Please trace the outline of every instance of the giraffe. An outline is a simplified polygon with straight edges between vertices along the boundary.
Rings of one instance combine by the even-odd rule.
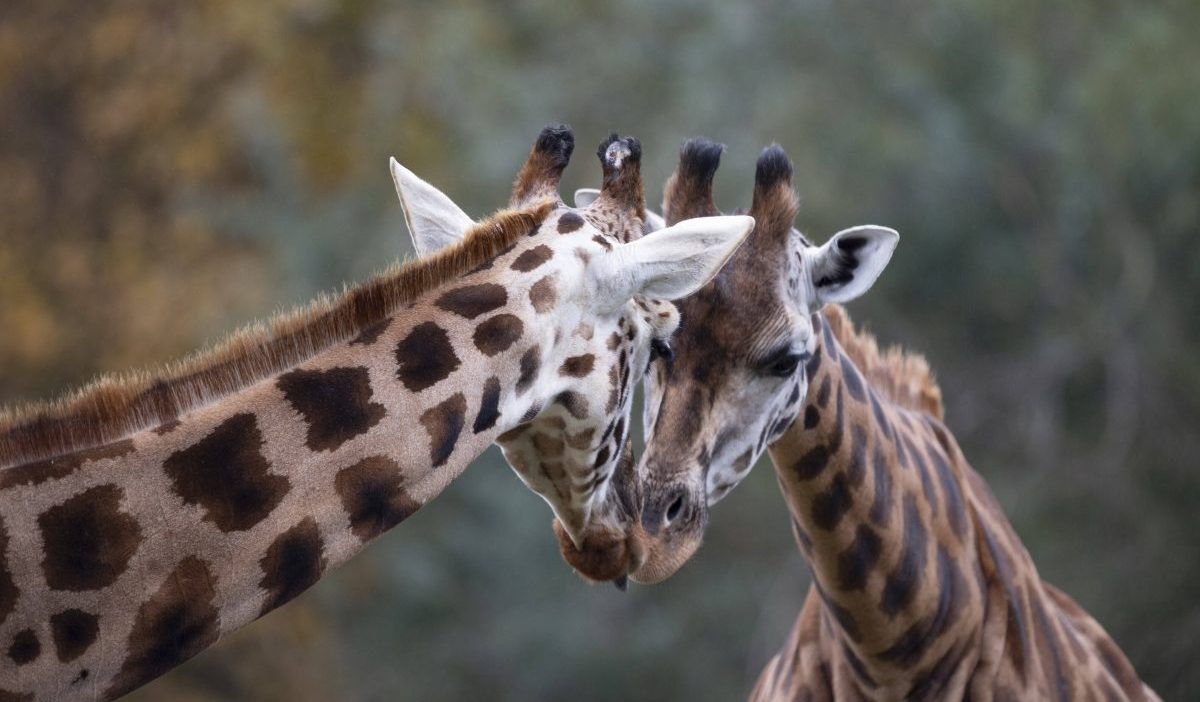
[[[894,349],[882,354],[871,336],[855,332],[840,304],[867,291],[888,261],[899,239],[895,231],[864,226],[842,232],[817,248],[791,226],[799,205],[791,184],[792,164],[779,146],[770,146],[758,159],[752,208],[757,230],[717,278],[694,296],[677,304],[683,321],[673,340],[677,357],[655,362],[647,382],[646,449],[638,468],[643,485],[643,527],[651,540],[646,561],[631,577],[656,582],[680,567],[701,541],[709,508],[736,486],[767,447],[788,507],[797,543],[814,579],[788,641],[763,671],[751,696],[753,700],[1046,699],[1157,699],[1102,627],[1066,595],[1043,580],[983,479],[971,467],[943,421],[941,395],[923,358]],[[723,147],[707,140],[687,141],[663,199],[666,224],[715,213],[711,184]]]
[[[711,219],[664,230],[665,240],[627,240],[626,230],[641,227],[640,143],[614,135],[600,145],[604,187],[595,205],[580,213],[560,205],[556,187],[575,144],[569,128],[548,126],[539,136],[515,182],[510,207],[459,233],[461,241],[432,256],[396,267],[342,294],[236,335],[221,346],[161,371],[101,381],[60,402],[17,409],[0,416],[0,701],[112,699],[166,672],[226,634],[283,604],[433,498],[493,441],[499,444],[521,479],[552,505],[559,534],[576,551],[573,564],[598,581],[619,576],[640,561],[636,531],[628,528],[638,501],[625,430],[630,408],[629,367],[648,363],[652,345],[672,331],[678,316],[667,301],[648,322],[631,298],[650,292],[665,301],[689,293],[711,278],[753,226],[750,217]]]

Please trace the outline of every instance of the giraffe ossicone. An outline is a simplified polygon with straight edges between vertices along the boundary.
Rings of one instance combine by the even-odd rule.
[[[226,344],[161,371],[101,381],[61,401],[0,414],[0,699],[110,699],[148,682],[238,628],[297,596],[336,566],[432,499],[494,441],[522,479],[552,506],[558,536],[572,565],[595,581],[621,578],[642,560],[638,489],[627,438],[632,390],[656,343],[672,332],[679,318],[672,304],[639,299],[647,288],[685,294],[708,282],[754,226],[750,217],[719,218],[677,230],[671,242],[640,242],[644,207],[637,140],[612,136],[600,146],[605,186],[594,205],[576,212],[562,205],[556,190],[574,143],[568,128],[551,126],[542,132],[518,176],[509,207],[476,224],[436,190],[392,166],[407,218],[426,257],[392,268],[358,287],[234,336]],[[622,159],[603,158],[614,143]]]
[[[881,227],[858,227],[841,232],[817,248],[792,227],[798,210],[791,165],[781,148],[772,145],[758,159],[752,207],[757,229],[713,282],[677,304],[683,320],[674,337],[675,359],[655,361],[647,380],[645,415],[647,446],[637,470],[643,493],[642,525],[647,535],[647,557],[632,579],[657,582],[675,572],[697,549],[707,524],[708,509],[744,478],[764,450],[769,450],[801,553],[812,570],[813,584],[787,644],[761,674],[752,700],[850,699],[1157,699],[1102,627],[1067,596],[1043,580],[982,478],[973,470],[942,420],[941,394],[924,359],[893,349],[882,353],[871,336],[855,331],[839,305],[866,292],[886,265],[898,240],[895,232]],[[663,198],[667,224],[716,213],[711,186],[723,147],[705,139],[686,142]]]

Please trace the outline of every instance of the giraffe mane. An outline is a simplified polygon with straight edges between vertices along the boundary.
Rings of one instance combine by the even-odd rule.
[[[545,200],[521,208],[502,210],[471,228],[460,242],[425,258],[394,263],[380,274],[335,294],[322,294],[308,304],[243,327],[215,345],[154,369],[101,376],[86,385],[52,400],[0,409],[0,468],[49,458],[115,441],[138,431],[171,422],[183,414],[293,366],[383,320],[400,307],[495,258],[541,224],[556,204]]]
[[[940,420],[945,417],[941,391],[925,358],[896,346],[881,350],[874,336],[865,330],[856,330],[846,310],[841,305],[831,304],[824,309],[823,314],[837,340],[873,388],[894,404],[905,408],[928,413]]]

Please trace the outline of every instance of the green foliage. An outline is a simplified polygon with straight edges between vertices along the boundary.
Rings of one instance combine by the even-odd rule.
[[[718,181],[718,201],[727,208],[748,203],[754,157],[771,140],[789,149],[804,204],[798,226],[819,240],[847,225],[874,221],[902,231],[897,258],[871,295],[851,310],[883,338],[927,353],[946,392],[950,426],[998,494],[1044,574],[1096,614],[1165,699],[1185,699],[1199,689],[1200,611],[1197,607],[1200,418],[1200,258],[1195,251],[1200,204],[1200,6],[1192,2],[801,2],[418,2],[393,5],[365,0],[162,3],[7,0],[0,9],[0,398],[12,402],[77,384],[95,373],[166,360],[248,319],[372,272],[409,249],[385,165],[392,154],[480,216],[500,204],[533,135],[547,121],[573,123],[581,144],[563,191],[599,182],[589,146],[613,129],[643,138],[652,201],[684,137],[702,133],[730,144]],[[299,600],[132,697],[184,699],[732,699],[742,697],[789,627],[808,586],[768,465],[715,510],[708,543],[692,565],[666,584],[627,593],[582,585],[558,560],[544,506],[490,453],[434,504]]]

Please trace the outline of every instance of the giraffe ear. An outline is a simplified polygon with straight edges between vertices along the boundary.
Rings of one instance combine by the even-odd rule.
[[[899,234],[893,229],[870,225],[864,225],[841,231],[816,250],[809,260],[809,273],[818,306],[830,303],[845,303],[860,296],[870,289],[890,260],[899,240]]]
[[[591,188],[582,188],[575,191],[574,196],[574,206],[581,209],[589,206],[600,196],[601,192],[599,189]],[[643,233],[647,234],[661,230],[666,227],[664,217],[646,208],[644,222]]]
[[[466,231],[474,225],[474,221],[459,208],[451,199],[436,188],[423,180],[392,158],[389,165],[405,218],[417,255],[425,256],[461,240]]]
[[[623,304],[635,295],[667,300],[673,300],[690,295],[710,281],[725,264],[754,228],[754,218],[747,216],[722,216],[689,219],[651,235],[616,247],[611,255],[601,258],[597,272],[598,294],[597,299],[605,303]]]

